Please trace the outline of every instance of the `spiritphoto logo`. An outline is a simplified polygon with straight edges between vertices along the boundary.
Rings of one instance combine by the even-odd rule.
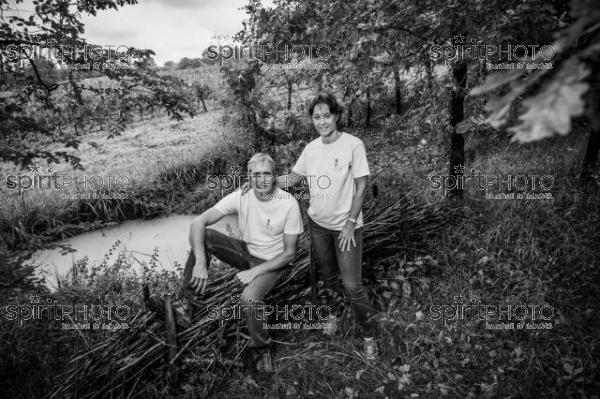
[[[244,184],[252,180],[251,171],[247,173],[241,173],[245,170],[239,165],[235,165],[230,168],[230,174],[216,175],[208,175],[207,180],[207,188],[210,190],[219,190],[222,194],[226,192],[231,192]],[[298,185],[298,188],[305,189],[318,188],[322,190],[328,189],[331,185],[331,180],[329,176],[325,175],[306,175],[303,183]],[[257,183],[263,185],[276,183],[276,176],[259,176]],[[305,198],[305,196],[300,195],[296,195],[296,199]],[[320,194],[323,196],[329,197],[329,194]],[[286,180],[286,185],[292,182]],[[315,196],[311,196],[313,199]]]
[[[466,320],[485,321],[485,328],[496,330],[535,329],[552,329],[555,315],[555,309],[551,306],[547,304],[483,304],[479,298],[475,296],[468,297],[462,294],[454,297],[454,304],[431,305],[429,309],[429,318],[434,321],[440,321],[445,328],[449,322],[461,321]]]
[[[60,174],[50,167],[43,169],[35,163],[29,166],[31,174],[11,174],[4,176],[0,175],[5,182],[5,186],[8,190],[21,192],[31,190],[53,189],[63,191],[62,195],[76,195],[66,193],[71,189],[78,191],[77,195],[92,198],[99,198],[101,194],[91,193],[90,190],[97,191],[119,191],[118,195],[127,194],[122,192],[130,188],[130,178],[126,175],[91,175],[75,176]],[[105,193],[101,195],[109,195]]]
[[[64,304],[58,303],[51,297],[44,298],[37,294],[29,296],[29,303],[25,304],[18,303],[7,305],[0,309],[5,320],[14,321],[20,328],[24,322],[32,320],[44,321],[48,322],[53,321],[61,322],[61,329],[111,329],[109,330],[129,328],[127,322],[131,315],[131,310],[129,306],[125,305],[75,304]]]
[[[54,40],[44,41],[35,36],[30,36],[27,43],[9,44],[0,48],[0,50],[8,62],[18,62],[22,60],[35,60],[42,59],[56,61],[60,63],[67,61],[70,62],[97,62],[130,61],[132,57],[132,53],[129,47],[124,45],[109,45],[60,43]]]
[[[317,45],[313,44],[273,45],[236,45],[238,44],[224,45],[211,45],[207,48],[208,58],[211,60],[218,60],[221,66],[231,59],[236,60],[246,59],[251,61],[256,60],[269,64],[284,64],[294,60],[298,61],[307,60],[324,62],[331,57],[331,48],[327,45],[323,44]]]
[[[431,188],[435,190],[443,189],[445,196],[449,190],[464,189],[470,185],[475,190],[486,191],[486,199],[553,199],[551,192],[555,185],[555,178],[551,175],[534,175],[522,174],[518,175],[504,174],[485,174],[472,167],[467,175],[463,165],[454,166],[455,175],[431,175],[428,177],[431,183]],[[506,191],[499,194],[491,194],[495,191]]]
[[[238,165],[234,165],[230,167],[230,174],[215,175],[209,174],[207,177],[207,188],[210,190],[218,190],[222,193],[231,191],[241,186],[250,180],[249,174],[243,173],[244,169]]]
[[[470,60],[489,61],[486,65],[489,69],[549,69],[553,66],[548,62],[555,56],[555,51],[553,45],[544,45],[524,43],[510,44],[483,44],[481,39],[473,38],[468,39],[464,36],[459,34],[453,37],[453,44],[439,45],[435,44],[430,46],[429,53],[432,60],[437,62],[442,61],[446,64],[450,61],[465,60]],[[520,61],[512,64],[513,68],[501,68],[503,63],[497,64],[493,63],[502,61]]]
[[[301,63],[297,62],[293,62],[286,64],[268,64],[269,70],[288,70],[311,69],[317,70],[321,69],[329,69],[330,65],[326,63],[322,62]]]
[[[208,315],[207,317],[212,320],[219,320],[221,325],[228,321],[245,319],[247,313],[255,315],[256,319],[264,322],[266,328],[275,329],[306,329],[309,327],[301,325],[296,327],[292,324],[287,323],[304,323],[308,320],[318,320],[321,328],[329,319],[330,315],[333,315],[329,306],[325,305],[299,304],[274,305],[268,305],[261,302],[257,302],[250,299],[248,304],[244,304],[240,302],[240,297],[238,294],[233,300],[233,304],[229,305],[210,305],[207,307]]]

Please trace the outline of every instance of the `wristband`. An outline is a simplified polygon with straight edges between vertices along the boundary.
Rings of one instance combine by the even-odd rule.
[[[355,224],[357,223],[356,219],[352,218],[348,218],[347,220]]]

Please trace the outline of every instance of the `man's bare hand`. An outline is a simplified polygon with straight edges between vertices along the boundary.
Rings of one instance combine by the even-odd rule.
[[[196,294],[203,293],[207,285],[208,279],[208,273],[205,256],[201,256],[201,258],[196,260],[196,262],[192,272],[192,276],[190,280],[190,284],[195,290]]]
[[[250,270],[245,270],[240,272],[236,274],[236,278],[244,285],[247,285],[257,277],[257,273],[256,273],[255,269],[248,269]]]

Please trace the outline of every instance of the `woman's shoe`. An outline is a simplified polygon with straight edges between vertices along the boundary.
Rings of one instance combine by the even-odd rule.
[[[364,355],[366,360],[370,361],[374,361],[377,360],[378,349],[377,346],[377,341],[372,337],[364,337],[363,340],[363,349]]]
[[[327,320],[326,323],[327,327],[323,330],[323,332],[327,337],[332,338],[334,337],[339,325],[339,318],[334,315],[330,315]]]
[[[272,354],[270,348],[262,349],[257,351],[256,371],[261,372],[266,372],[270,373],[275,371],[272,358]]]

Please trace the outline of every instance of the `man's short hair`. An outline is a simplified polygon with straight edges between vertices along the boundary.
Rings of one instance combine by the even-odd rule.
[[[314,108],[319,104],[324,104],[328,105],[330,113],[340,116],[343,111],[343,107],[339,104],[335,95],[329,92],[322,92],[317,95],[311,102],[309,108],[309,116],[313,117],[312,116],[314,112]]]
[[[250,172],[255,165],[264,163],[268,163],[271,167],[273,174],[275,173],[275,163],[271,156],[267,154],[263,153],[256,153],[248,162],[248,163],[247,167]]]

